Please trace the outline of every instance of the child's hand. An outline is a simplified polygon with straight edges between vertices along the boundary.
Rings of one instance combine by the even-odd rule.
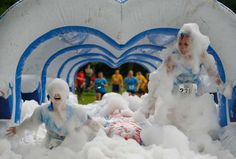
[[[6,135],[9,137],[11,137],[15,135],[16,133],[16,127],[9,127],[6,132]]]

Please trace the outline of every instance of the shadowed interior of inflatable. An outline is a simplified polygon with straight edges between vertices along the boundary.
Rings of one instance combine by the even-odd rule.
[[[169,47],[171,47],[175,44],[177,35],[179,28],[157,28],[147,29],[137,34],[125,43],[121,44],[113,39],[107,34],[96,28],[85,26],[63,26],[48,31],[43,34],[30,43],[21,56],[18,62],[15,75],[15,88],[13,89],[9,83],[8,94],[0,98],[0,119],[10,119],[13,111],[12,105],[13,101],[13,91],[15,91],[15,103],[16,103],[14,119],[13,119],[16,123],[20,121],[21,105],[24,100],[35,100],[40,104],[46,101],[46,87],[48,82],[55,77],[64,79],[74,91],[74,82],[79,69],[88,63],[93,62],[100,62],[105,64],[112,68],[116,68],[122,65],[122,64],[131,62],[139,64],[146,68],[150,72],[151,72],[159,68],[163,58],[162,51]],[[233,107],[236,103],[236,88],[234,88],[232,99],[229,102],[229,108],[231,113],[227,115],[226,102],[226,98],[214,90],[211,92],[216,93],[215,100],[219,105],[219,121],[221,126],[227,125],[227,116],[230,115],[230,121],[235,121],[235,115],[233,112]],[[210,45],[207,52],[214,57],[220,77],[225,83],[226,77],[224,67],[217,53]],[[33,66],[32,60],[41,56],[35,54],[45,51],[50,52],[43,65],[41,66]],[[41,67],[41,75],[34,75],[34,72],[29,70],[33,67]],[[59,63],[61,64],[56,65],[57,69],[52,65]],[[50,50],[58,50],[52,52]],[[55,76],[48,76],[52,74]]]

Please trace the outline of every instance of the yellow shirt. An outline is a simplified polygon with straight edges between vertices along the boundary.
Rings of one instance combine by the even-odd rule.
[[[147,82],[146,78],[142,75],[137,75],[136,77],[139,83],[140,89],[144,91],[146,90],[146,86]]]
[[[113,74],[112,77],[111,83],[115,85],[122,85],[123,83],[123,78],[121,74]]]

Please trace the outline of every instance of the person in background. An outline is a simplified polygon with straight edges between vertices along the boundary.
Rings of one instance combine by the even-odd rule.
[[[146,78],[142,75],[141,71],[137,71],[139,72],[136,72],[136,77],[138,81],[137,92],[137,94],[139,97],[145,93],[147,89],[147,82]]]
[[[133,72],[131,69],[128,73],[127,77],[124,79],[124,82],[126,86],[127,91],[129,94],[130,95],[135,95],[137,90],[138,80],[137,81],[136,77],[133,76]]]
[[[86,69],[85,67],[85,71],[86,85],[85,86],[86,90],[89,88],[91,79],[92,76],[94,71],[93,70],[90,65],[91,64],[87,64]]]
[[[73,131],[78,131],[82,127],[86,125],[89,126],[95,122],[87,114],[84,108],[83,108],[69,104],[68,100],[69,94],[69,86],[64,80],[60,79],[55,79],[47,86],[47,91],[50,97],[51,102],[44,105],[36,108],[33,113],[32,116],[24,120],[20,125],[15,127],[11,127],[7,129],[7,135],[10,137],[16,134],[22,134],[23,131],[27,129],[30,130],[37,129],[41,124],[45,124],[46,129],[47,131],[45,145],[47,148],[52,149],[60,145],[69,134],[69,133]]]
[[[123,87],[123,78],[121,74],[120,73],[119,69],[115,70],[115,72],[112,76],[111,82],[112,84],[112,92],[120,93],[120,92]]]
[[[146,89],[147,87],[146,92],[148,92],[148,85],[149,81],[150,73],[147,72],[145,75],[146,81],[147,79],[147,84]]]
[[[77,75],[76,82],[76,89],[77,87],[76,91],[78,99],[79,102],[79,98],[80,99],[84,89],[85,85],[85,75],[83,70],[80,70]]]
[[[103,73],[104,72],[99,72],[98,75],[98,77],[95,81],[95,88],[96,96],[96,100],[101,100],[104,94],[107,93],[106,87],[107,85],[107,80],[104,78]]]
[[[96,74],[94,72],[92,76],[90,79],[90,86],[86,89],[89,90],[90,90],[94,88],[95,86]]]

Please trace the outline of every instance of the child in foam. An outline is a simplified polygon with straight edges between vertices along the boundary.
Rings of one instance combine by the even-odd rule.
[[[83,108],[78,107],[68,104],[67,100],[69,95],[69,88],[67,84],[64,80],[60,79],[54,79],[49,85],[47,89],[51,102],[50,104],[46,104],[35,109],[33,115],[22,122],[19,126],[13,127],[8,128],[7,133],[8,136],[12,136],[16,134],[20,134],[22,132],[26,129],[36,129],[40,125],[44,123],[47,131],[46,140],[46,147],[51,149],[60,145],[64,140],[70,131],[74,131],[78,130],[85,125],[90,125],[93,121],[87,114]]]
[[[105,127],[106,132],[109,137],[113,137],[111,136],[116,135],[123,137],[126,140],[132,139],[136,140],[139,144],[142,144],[141,138],[140,136],[141,128],[137,122],[135,121],[133,117],[126,114],[123,114],[117,109],[109,115],[109,118],[108,123]]]
[[[210,43],[209,38],[201,33],[197,24],[193,23],[187,23],[189,24],[184,24],[178,34],[177,41],[177,45],[176,49],[171,56],[175,59],[175,63],[177,63],[177,69],[176,67],[177,73],[176,78],[174,82],[174,87],[173,91],[176,93],[178,91],[182,91],[182,93],[191,93],[191,91],[184,88],[180,88],[179,86],[188,84],[192,84],[193,90],[196,89],[196,95],[201,95],[205,92],[203,84],[199,77],[200,77],[202,69],[205,69],[212,81],[221,89],[223,88],[223,84],[216,70],[215,61],[211,55],[207,53],[207,49]]]
[[[150,81],[148,86],[149,92],[143,105],[147,105],[139,110],[148,118],[150,114],[151,115],[155,114],[155,107],[158,107],[158,97],[165,101],[165,105],[173,99],[172,95],[177,96],[175,95],[186,96],[191,95],[195,96],[195,95],[199,96],[205,93],[204,86],[203,82],[200,79],[201,74],[201,70],[205,69],[209,76],[212,80],[220,89],[222,91],[224,87],[222,82],[216,70],[216,66],[213,57],[206,52],[210,42],[208,37],[200,33],[199,28],[197,24],[190,23],[183,25],[178,34],[176,45],[174,51],[171,48],[166,50],[165,55],[166,55],[163,64],[157,71],[151,73],[150,77]]]

